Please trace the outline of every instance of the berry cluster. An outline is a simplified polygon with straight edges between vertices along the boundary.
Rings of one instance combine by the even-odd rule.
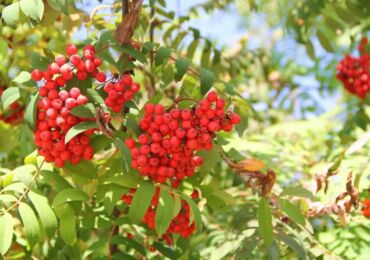
[[[125,142],[132,154],[132,167],[138,169],[140,175],[145,176],[156,182],[163,183],[170,179],[173,187],[177,187],[183,178],[193,176],[196,168],[202,164],[202,157],[195,155],[195,152],[203,149],[208,150],[212,149],[213,144],[212,141],[217,131],[231,131],[234,125],[239,124],[240,118],[236,113],[224,112],[225,104],[225,100],[218,98],[216,92],[213,91],[208,94],[206,98],[198,102],[196,106],[191,109],[180,109],[176,107],[166,111],[162,105],[146,104],[144,117],[140,120],[139,125],[143,132],[138,138],[138,143],[131,138],[126,139]]]
[[[4,121],[5,123],[12,124],[14,125],[19,123],[22,122],[24,114],[25,107],[22,105],[17,101],[16,101],[11,104],[10,103],[9,109],[3,113],[0,112],[0,120]],[[4,90],[4,88],[0,87],[0,97],[1,97]]]
[[[63,87],[67,81],[72,80],[74,76],[79,80],[86,80],[90,74],[94,78],[95,78],[100,82],[105,82],[106,76],[104,72],[99,71],[99,67],[103,61],[101,59],[95,56],[96,50],[94,46],[90,45],[85,45],[83,52],[83,56],[78,55],[78,50],[76,46],[72,44],[66,46],[66,51],[69,57],[65,57],[64,55],[57,55],[54,62],[49,65],[47,70],[43,72],[37,69],[31,72],[31,76],[34,81],[39,81],[43,79],[45,80],[45,89],[48,90],[54,89],[58,87]]]
[[[184,199],[181,202],[182,207],[179,213],[171,222],[169,227],[165,233],[162,237],[168,245],[173,245],[173,240],[170,234],[179,234],[180,236],[185,238],[191,235],[195,230],[195,223],[190,223],[190,214],[191,216],[190,208],[188,204]],[[147,225],[150,229],[155,230],[155,226],[156,210],[158,205],[160,189],[158,187],[151,201],[151,204],[146,213],[143,219],[143,223]],[[122,196],[122,200],[129,206],[130,206],[134,195],[137,189],[130,189],[130,191]]]
[[[93,133],[93,130],[89,130],[76,136],[70,140],[68,144],[65,144],[65,135],[73,126],[79,123],[90,119],[76,117],[70,113],[70,110],[79,105],[83,105],[87,103],[87,98],[81,94],[79,88],[72,88],[69,92],[65,90],[57,91],[58,90],[49,91],[47,96],[41,98],[38,103],[37,110],[37,122],[36,129],[34,133],[35,143],[38,148],[38,153],[43,156],[47,162],[54,162],[57,167],[64,167],[65,162],[69,161],[73,164],[79,163],[81,159],[89,160],[92,159],[94,152],[90,144],[90,139],[88,135]]]
[[[121,79],[116,82],[109,82],[104,86],[104,90],[107,94],[107,98],[105,99],[105,103],[108,107],[112,109],[112,111],[117,113],[121,111],[125,103],[133,99],[135,93],[137,93],[140,89],[140,85],[132,80],[131,76],[125,73]]]
[[[370,199],[364,199],[363,204],[362,213],[366,218],[370,218]]]
[[[93,129],[84,132],[71,139],[67,145],[65,142],[65,135],[72,127],[81,122],[94,119],[81,118],[75,116],[70,113],[71,109],[77,106],[86,104],[88,101],[87,97],[80,93],[80,89],[74,87],[69,90],[63,88],[67,82],[75,77],[79,80],[85,80],[90,75],[101,82],[105,81],[106,75],[102,72],[97,71],[101,63],[100,59],[95,57],[95,48],[90,45],[85,46],[83,57],[80,57],[77,53],[77,47],[74,45],[68,45],[66,49],[69,59],[62,55],[56,56],[54,63],[50,64],[46,71],[34,70],[32,73],[33,80],[37,81],[44,80],[43,85],[39,89],[40,99],[38,102],[36,128],[34,133],[35,139],[35,143],[38,148],[38,153],[43,156],[47,162],[54,162],[57,167],[64,167],[65,161],[75,165],[82,159],[88,160],[92,159],[94,152],[90,142],[89,134],[94,133]]]
[[[337,66],[337,73],[336,77],[343,83],[345,88],[351,93],[361,98],[365,98],[366,94],[370,91],[370,56],[368,53],[364,53],[365,47],[368,39],[364,38],[359,46],[360,53],[360,57],[355,57],[351,55],[346,55]]]

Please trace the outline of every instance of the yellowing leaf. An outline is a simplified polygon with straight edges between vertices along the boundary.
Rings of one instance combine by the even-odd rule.
[[[243,160],[239,162],[237,164],[240,169],[253,172],[261,170],[265,165],[264,163],[254,158],[250,158]]]

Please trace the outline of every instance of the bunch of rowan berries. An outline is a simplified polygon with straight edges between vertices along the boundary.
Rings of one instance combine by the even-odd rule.
[[[43,80],[43,84],[39,89],[40,98],[37,107],[37,115],[36,128],[34,133],[35,143],[38,148],[38,153],[43,156],[47,162],[54,162],[57,167],[63,167],[66,161],[72,164],[78,164],[81,159],[90,160],[94,154],[93,148],[90,144],[90,139],[89,135],[95,131],[92,129],[79,134],[73,138],[66,144],[65,139],[67,132],[74,126],[81,122],[95,119],[90,119],[78,117],[71,114],[71,110],[77,106],[86,104],[88,101],[87,97],[81,93],[79,88],[74,87],[68,90],[66,87],[67,82],[75,78],[81,81],[85,80],[90,76],[96,78],[99,82],[103,82],[107,79],[105,73],[99,71],[98,68],[102,62],[95,54],[96,50],[92,45],[85,46],[83,52],[83,56],[78,55],[78,48],[74,45],[70,44],[66,46],[67,57],[61,55],[57,55],[54,62],[49,65],[47,70],[43,72],[36,69],[31,74],[33,80],[38,81]]]
[[[370,218],[370,199],[364,199],[363,202],[362,214],[367,218]]]
[[[136,141],[131,138],[126,139],[125,142],[132,154],[132,167],[138,169],[141,176],[145,176],[155,182],[163,183],[170,179],[173,187],[177,187],[184,178],[193,176],[196,168],[200,166],[203,160],[201,156],[197,156],[195,153],[201,150],[210,150],[213,146],[213,140],[218,132],[222,130],[227,132],[232,130],[233,126],[240,122],[240,117],[231,111],[225,112],[225,100],[217,96],[216,92],[213,91],[208,94],[206,98],[200,101],[191,109],[181,109],[177,107],[171,108],[167,110],[160,104],[155,105],[150,103],[146,104],[144,108],[145,112],[144,116],[139,123],[139,127],[143,132]]]
[[[125,74],[122,78],[115,82],[108,82],[104,87],[104,91],[108,94],[105,100],[105,104],[112,109],[112,111],[117,113],[121,111],[125,103],[132,100],[134,98],[134,94],[140,90],[140,86],[138,82],[133,82],[131,75]]]
[[[165,240],[168,245],[173,245],[173,241],[172,234],[177,234],[185,238],[190,236],[194,232],[196,227],[194,222],[191,223],[191,215],[190,208],[188,204],[185,200],[181,200],[181,209],[177,216],[173,219],[171,221],[170,225],[166,231],[161,238]],[[153,197],[151,201],[151,204],[147,210],[142,221],[145,224],[151,229],[154,230],[156,229],[155,224],[156,212],[159,200],[160,189],[157,188]],[[122,196],[122,200],[129,206],[130,206],[134,195],[137,189],[130,189],[128,193],[127,193]]]
[[[336,77],[341,81],[346,89],[351,93],[361,98],[365,98],[366,94],[370,91],[370,58],[369,54],[365,52],[365,47],[368,42],[367,38],[363,38],[358,48],[360,52],[360,56],[358,58],[351,55],[346,55],[337,66],[337,73]]]
[[[2,113],[0,111],[0,120],[1,120],[8,124],[12,124],[14,125],[19,123],[22,122],[24,114],[25,107],[22,105],[17,101],[16,101],[11,104],[10,104],[8,109]],[[1,97],[5,89],[2,87],[0,87],[0,97]]]

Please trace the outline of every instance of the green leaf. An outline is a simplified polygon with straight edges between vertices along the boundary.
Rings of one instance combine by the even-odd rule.
[[[306,198],[313,199],[315,198],[310,191],[304,188],[299,186],[294,186],[296,187],[288,187],[281,192],[279,196],[279,197],[290,196],[304,197]]]
[[[47,48],[43,48],[43,51],[46,57],[48,58],[50,63],[54,62],[55,56],[51,50]]]
[[[142,179],[141,179],[139,175],[135,173],[136,174],[129,174],[121,175],[109,178],[105,181],[117,184],[123,187],[132,188],[136,188],[140,183]]]
[[[57,227],[57,220],[55,215],[54,212],[49,205],[47,198],[36,193],[32,191],[31,190],[28,194],[28,195],[33,205],[37,212],[42,224],[46,231],[46,232],[50,238],[53,234],[54,234]]]
[[[207,197],[207,204],[212,210],[219,211],[226,211],[228,209],[227,205],[224,200],[217,196],[211,195]]]
[[[202,224],[201,215],[200,211],[198,207],[191,198],[185,195],[182,196],[182,197],[188,204],[190,208],[191,212],[190,220],[190,224],[192,224],[193,221],[195,221],[196,229],[199,230],[201,229]]]
[[[235,260],[241,260],[248,259],[248,258],[252,253],[257,246],[258,246],[259,242],[253,235],[252,237],[248,237],[244,239],[239,247],[236,252],[235,256]]]
[[[68,4],[69,6],[68,0],[47,0],[48,4],[54,9],[58,11],[62,12],[66,15],[68,15],[69,14],[68,9]]]
[[[7,212],[5,214],[0,217],[0,254],[4,256],[9,249],[12,243],[13,234],[13,230],[14,224],[12,216]]]
[[[14,202],[18,200],[17,199],[15,196],[7,194],[0,194],[0,202],[6,203],[10,202]]]
[[[75,189],[73,188],[69,188],[71,189],[66,189],[57,194],[56,197],[55,197],[52,205],[53,207],[54,208],[67,202],[76,201],[81,201],[85,202],[89,200],[89,197],[84,191]]]
[[[180,213],[182,205],[181,204],[181,199],[176,192],[174,195],[174,203],[173,218],[174,218]]]
[[[33,247],[38,241],[40,237],[40,229],[39,224],[34,212],[31,208],[31,207],[26,204],[22,202],[19,205],[18,209],[22,222],[24,226],[27,239],[27,240],[31,247]]]
[[[96,174],[97,174],[95,165],[89,161],[88,161],[83,160],[78,163],[79,164],[73,165],[69,163],[65,164],[64,169],[70,172],[70,173],[86,179],[88,179],[87,180],[96,178]]]
[[[104,99],[100,96],[98,91],[94,89],[90,89],[92,88],[88,89],[87,90],[87,94],[88,98],[94,101],[102,106],[104,105]]]
[[[65,203],[62,207],[57,210],[57,214],[60,221],[59,223],[60,231],[60,235],[65,242],[65,243],[69,245],[73,245],[76,241],[77,240],[76,227],[76,217],[75,212],[71,206]]]
[[[92,136],[91,139],[90,144],[93,148],[95,152],[98,152],[106,147],[112,143],[111,139],[106,136],[107,135],[100,135]]]
[[[146,181],[144,181],[137,190],[133,198],[131,205],[129,209],[129,216],[133,224],[139,224],[142,220],[146,212],[150,205],[155,192],[155,187],[152,182]]]
[[[147,60],[145,56],[139,51],[135,49],[135,48],[130,45],[123,45],[125,46],[120,46],[120,49],[126,54],[134,58],[144,64],[147,64]]]
[[[320,30],[317,30],[317,37],[320,43],[325,50],[329,52],[334,52],[334,48],[333,47],[330,40],[324,32]]]
[[[8,44],[6,40],[4,38],[0,37],[0,58],[5,59],[7,58],[8,54]]]
[[[300,258],[301,259],[306,260],[304,259],[308,259],[306,251],[296,240],[286,235],[282,234],[278,234],[277,237],[277,239],[283,242],[295,251]]]
[[[284,213],[286,213],[289,218],[290,218],[297,223],[304,226],[305,224],[305,219],[304,217],[298,208],[293,204],[288,201],[288,200],[278,198],[280,199],[278,199],[280,207]]]
[[[14,80],[13,78],[13,81],[19,84],[22,84],[30,80],[31,80],[31,75],[30,73],[26,71],[22,71]]]
[[[3,93],[1,97],[1,101],[3,106],[4,111],[10,105],[21,97],[21,92],[19,88],[15,87],[10,87],[12,88],[7,88]]]
[[[258,207],[257,213],[259,226],[259,233],[262,238],[267,245],[271,244],[273,240],[273,235],[272,216],[271,209],[268,202],[266,198],[262,197],[259,202]]]
[[[166,63],[171,54],[171,48],[161,47],[157,50],[155,58],[155,65],[158,66],[163,65],[161,64]]]
[[[215,78],[214,74],[210,71],[202,68],[201,70],[200,68],[200,78],[201,84],[200,89],[201,87],[201,94],[204,95],[210,90],[214,82]]]
[[[102,50],[104,51],[99,51],[97,54],[98,57],[112,65],[116,67],[118,66],[117,63],[112,56],[112,54],[108,51],[110,50]]]
[[[173,217],[174,207],[175,209],[174,201],[173,197],[169,194],[167,190],[161,189],[160,192],[159,200],[157,210],[156,209],[155,225],[157,233],[160,236],[164,234],[170,225]]]
[[[84,118],[94,118],[95,116],[95,109],[93,104],[91,103],[87,103],[89,104],[81,105],[77,106],[72,109],[71,112],[72,115]]]
[[[315,50],[311,41],[307,41],[306,46],[306,51],[308,55],[311,59],[311,60],[315,60],[316,58]]]
[[[115,138],[115,141],[118,147],[120,148],[121,152],[121,159],[122,169],[124,173],[128,173],[130,168],[131,168],[131,153],[127,146],[124,143],[120,138]]]
[[[123,260],[121,259],[130,260],[134,260],[138,259],[133,256],[126,253],[120,252],[117,253],[116,252],[113,256],[113,260]]]
[[[25,114],[24,118],[27,124],[30,128],[32,130],[34,130],[35,127],[36,117],[37,104],[39,99],[39,94],[38,92],[34,95],[30,96],[30,97],[25,110]]]
[[[67,133],[65,137],[65,143],[67,144],[71,139],[79,134],[84,132],[90,129],[98,128],[98,124],[94,121],[86,121],[88,122],[83,122],[76,125],[70,129]]]
[[[17,2],[14,3],[5,7],[2,11],[2,18],[7,24],[12,25],[16,23],[18,21],[19,17],[19,3]]]
[[[112,237],[111,243],[116,245],[120,245],[121,244],[125,245],[134,249],[142,255],[145,256],[147,255],[146,251],[142,244],[141,244],[133,239],[131,239],[117,235],[117,236]]]
[[[267,255],[269,260],[279,260],[280,258],[280,252],[279,247],[276,241],[274,239],[273,242],[270,246],[267,247]]]
[[[49,60],[46,58],[35,52],[33,53],[32,53],[30,57],[31,67],[34,69],[38,69],[43,70],[43,71],[47,69],[49,64]]]
[[[162,254],[168,258],[172,260],[179,259],[179,255],[176,251],[171,248],[164,245],[163,244],[156,241],[153,244],[154,247]],[[198,259],[200,259],[199,257]]]
[[[199,40],[195,39],[194,39],[192,43],[189,46],[187,50],[186,56],[190,58],[194,58],[193,57],[197,48],[199,44]]]
[[[37,21],[41,21],[43,15],[44,9],[44,5],[42,0],[21,0],[20,3],[20,7],[23,13],[27,16],[28,16]]]
[[[176,81],[180,81],[181,80],[188,69],[190,65],[190,60],[185,58],[177,58],[175,64],[176,69],[177,71],[175,75],[175,79]]]

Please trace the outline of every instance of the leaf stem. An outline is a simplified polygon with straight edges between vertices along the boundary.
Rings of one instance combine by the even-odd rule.
[[[8,208],[3,211],[5,215],[6,212],[7,213],[14,208],[18,206],[23,199],[28,193],[31,189],[30,187],[27,187],[25,190],[13,205],[12,205]],[[32,177],[30,181],[30,184],[37,178],[41,171],[41,169],[45,161],[43,160],[38,167],[37,166],[36,172]]]

